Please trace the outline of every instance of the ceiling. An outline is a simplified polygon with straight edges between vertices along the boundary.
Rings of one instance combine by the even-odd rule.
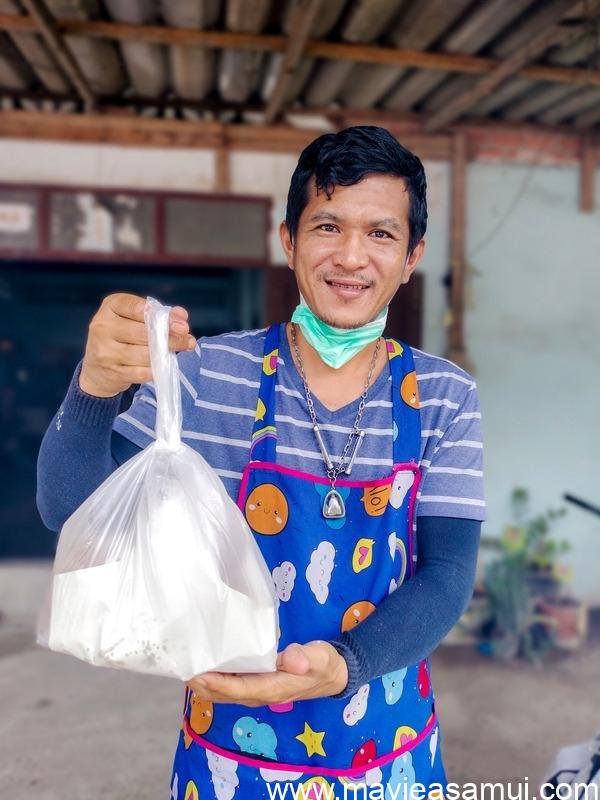
[[[600,126],[600,0],[273,0],[0,0],[0,101],[2,108],[74,113],[120,109],[141,116],[261,123],[285,119],[291,112],[333,114],[350,110],[378,112],[384,118],[418,117],[429,131],[448,129],[455,121],[476,118],[554,126],[567,124],[583,131]]]

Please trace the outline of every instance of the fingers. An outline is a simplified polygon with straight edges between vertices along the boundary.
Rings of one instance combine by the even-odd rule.
[[[144,314],[147,299],[133,294],[115,293],[106,297],[90,322],[86,347],[80,378],[80,385],[83,390],[95,396],[109,397],[123,391],[133,384],[144,383],[152,380],[147,332]],[[196,340],[190,333],[187,311],[179,305],[170,310],[169,339],[169,349],[173,352],[192,351],[196,345]]]
[[[290,685],[292,680],[301,680],[282,673],[248,674],[235,674],[214,672],[201,674],[186,684],[202,699],[217,702],[236,703],[256,707],[295,699],[299,687]]]
[[[111,311],[115,316],[144,325],[144,314],[146,303],[146,299],[136,295],[125,293],[115,293],[107,296],[103,301],[101,308]],[[171,309],[170,314],[171,330],[177,334],[185,334],[189,333],[188,317],[189,317],[187,310],[180,306],[176,306]]]
[[[306,675],[311,668],[311,663],[302,645],[294,643],[287,646],[282,652],[278,654],[277,665],[278,669],[293,675]]]
[[[178,318],[184,321],[188,321],[188,313],[186,309],[180,306],[174,306],[171,311],[171,319]]]
[[[129,319],[115,317],[110,323],[111,334],[114,341],[129,346],[148,346],[148,334],[145,324]],[[184,321],[176,321],[170,324],[169,349],[173,351],[180,351],[193,350],[196,344],[196,340],[189,332],[189,324]],[[130,363],[138,363],[134,361]]]
[[[146,303],[145,298],[136,295],[125,293],[115,293],[106,297],[103,301],[101,307],[113,312],[116,315],[124,318],[143,323],[144,321],[144,311]]]

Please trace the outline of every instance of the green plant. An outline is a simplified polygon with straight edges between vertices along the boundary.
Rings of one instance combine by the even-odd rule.
[[[557,540],[550,535],[551,528],[557,519],[566,513],[564,509],[550,510],[533,517],[529,516],[529,492],[521,487],[516,487],[511,494],[512,520],[498,539],[487,539],[483,542],[497,551],[498,555],[485,567],[484,584],[489,600],[491,617],[487,627],[487,651],[507,658],[521,655],[536,662],[551,645],[547,633],[551,620],[536,612],[536,605],[542,598],[559,595],[561,585],[569,576],[559,558],[570,548],[567,540]]]

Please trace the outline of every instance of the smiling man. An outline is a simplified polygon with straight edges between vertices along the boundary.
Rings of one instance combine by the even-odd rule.
[[[207,459],[244,512],[274,579],[280,601],[281,640],[276,673],[256,675],[204,674],[189,682],[171,786],[171,796],[250,800],[272,796],[275,782],[286,782],[309,797],[332,786],[340,797],[351,788],[381,786],[381,797],[397,797],[400,790],[442,791],[446,783],[428,657],[463,612],[472,591],[481,521],[484,517],[480,412],[474,380],[456,365],[384,336],[388,303],[417,267],[422,256],[427,217],[424,167],[384,129],[366,125],[319,137],[304,150],[292,177],[281,241],[301,297],[291,320],[265,330],[233,332],[194,341],[183,308],[172,310],[170,347],[177,351],[182,380],[183,437]],[[108,296],[91,323],[85,353],[59,412],[61,424],[51,423],[40,451],[38,503],[44,521],[53,530],[118,466],[152,441],[155,406],[143,317],[144,299],[130,295]],[[117,417],[121,392],[134,383],[142,383],[130,409]]]

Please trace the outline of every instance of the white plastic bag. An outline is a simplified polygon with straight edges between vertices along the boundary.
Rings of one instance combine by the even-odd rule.
[[[240,510],[227,494],[220,479],[200,455],[180,440],[181,422],[180,383],[176,356],[168,351],[169,308],[149,298],[145,314],[157,402],[156,441],[116,470],[66,521],[60,533],[54,566],[51,596],[40,616],[38,641],[56,651],[68,653],[92,664],[176,677],[185,680],[206,671],[261,672],[274,671],[277,647],[277,598],[269,570]]]
[[[594,739],[565,747],[558,751],[541,786],[542,796],[549,799],[555,798],[569,798],[569,800],[585,800],[598,797],[600,790],[600,729]]]

